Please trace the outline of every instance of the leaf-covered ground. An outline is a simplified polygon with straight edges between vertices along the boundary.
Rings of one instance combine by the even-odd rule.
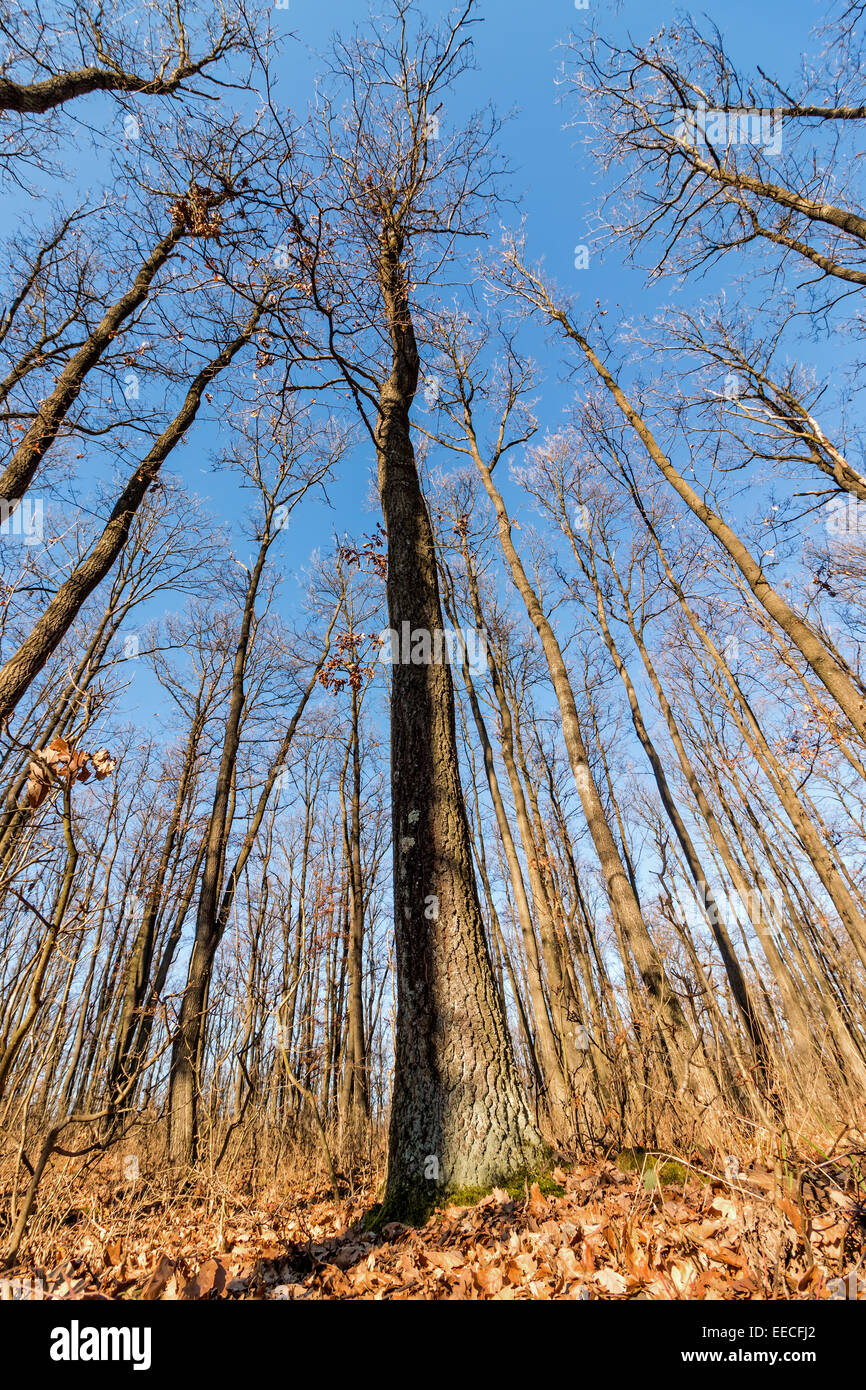
[[[375,1195],[365,1190],[338,1201],[301,1188],[277,1201],[249,1202],[228,1195],[140,1200],[131,1208],[118,1193],[80,1203],[71,1224],[60,1225],[44,1252],[57,1262],[17,1272],[41,1278],[45,1297],[64,1299],[531,1299],[820,1299],[844,1296],[838,1280],[863,1266],[866,1228],[858,1155],[790,1181],[765,1170],[751,1169],[732,1180],[682,1173],[686,1181],[660,1182],[650,1160],[642,1159],[626,1172],[621,1162],[605,1161],[554,1171],[550,1194],[533,1184],[516,1197],[497,1189],[471,1206],[444,1208],[419,1230],[391,1224],[378,1234],[363,1231],[362,1220]]]

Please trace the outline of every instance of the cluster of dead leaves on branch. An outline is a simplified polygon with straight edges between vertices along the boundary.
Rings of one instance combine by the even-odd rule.
[[[340,546],[339,553],[342,562],[355,566],[368,573],[373,573],[383,579],[387,578],[388,565],[387,546],[387,535],[381,523],[377,523],[376,529],[370,537],[365,535],[363,544],[348,542]]]
[[[353,691],[360,691],[365,681],[375,673],[376,667],[375,662],[365,664],[360,657],[360,648],[367,642],[377,643],[377,634],[366,634],[362,632],[340,634],[337,640],[338,654],[325,662],[319,674],[318,679],[322,686],[333,695],[339,694],[348,684]]]
[[[32,809],[38,808],[44,801],[55,783],[70,786],[76,782],[87,782],[92,773],[98,781],[110,776],[118,763],[105,748],[90,752],[74,748],[64,739],[58,736],[52,739],[45,749],[35,751],[28,769],[28,780],[26,788],[26,804]]]
[[[216,210],[218,204],[224,200],[225,194],[218,193],[193,181],[186,195],[178,197],[170,206],[169,210],[174,224],[181,227],[191,236],[203,238],[218,238],[222,227],[222,217]]]
[[[104,1204],[98,1219],[72,1239],[78,1250],[51,1269],[28,1269],[42,1280],[46,1298],[62,1299],[197,1300],[201,1299],[342,1300],[516,1300],[607,1299],[693,1300],[822,1299],[838,1296],[839,1280],[862,1268],[866,1249],[866,1217],[855,1164],[838,1163],[820,1184],[798,1185],[797,1195],[758,1170],[735,1182],[696,1174],[684,1183],[662,1185],[648,1172],[621,1172],[614,1162],[602,1161],[553,1172],[560,1191],[545,1196],[535,1182],[517,1199],[498,1189],[471,1207],[445,1207],[418,1230],[393,1223],[378,1234],[364,1231],[361,1219],[374,1197],[371,1189],[336,1201],[304,1188],[254,1207],[242,1200],[144,1202],[134,1220]],[[70,1245],[70,1231],[58,1230],[56,1252]]]

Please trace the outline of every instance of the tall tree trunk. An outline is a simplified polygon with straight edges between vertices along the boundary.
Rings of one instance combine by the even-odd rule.
[[[386,1189],[382,1217],[419,1214],[428,1208],[437,1178],[444,1187],[488,1186],[536,1162],[542,1147],[522,1093],[504,1012],[492,970],[474,876],[467,818],[459,776],[452,679],[447,663],[430,661],[430,645],[443,628],[432,529],[421,489],[410,433],[409,414],[418,382],[419,361],[411,315],[402,239],[397,229],[383,228],[378,271],[392,351],[390,372],[380,388],[375,433],[379,487],[388,539],[387,610],[392,631],[426,633],[427,661],[394,665],[391,700],[391,770],[397,994],[397,1030]]]

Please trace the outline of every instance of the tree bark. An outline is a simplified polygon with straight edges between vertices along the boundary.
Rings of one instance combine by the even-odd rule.
[[[381,1218],[418,1217],[428,1210],[437,1188],[487,1187],[537,1163],[543,1148],[521,1090],[509,1034],[490,959],[474,877],[467,817],[459,778],[452,678],[447,663],[394,664],[391,700],[391,772],[397,986],[397,1030],[386,1189]],[[410,308],[402,239],[395,228],[383,228],[378,273],[391,345],[391,369],[380,388],[375,433],[379,487],[388,539],[387,601],[390,626],[401,638],[404,622],[431,641],[443,629],[432,528],[421,489],[410,433],[410,410],[417,386],[419,361]]]

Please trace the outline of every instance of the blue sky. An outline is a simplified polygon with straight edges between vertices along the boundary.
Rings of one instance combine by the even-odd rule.
[[[642,272],[624,264],[624,255],[609,251],[603,259],[593,254],[588,272],[574,268],[575,247],[588,241],[591,214],[598,200],[598,173],[582,144],[582,131],[571,124],[575,110],[555,81],[569,34],[578,39],[593,23],[610,35],[645,40],[683,13],[705,14],[720,27],[733,57],[748,71],[758,63],[788,78],[795,74],[812,26],[821,19],[823,7],[812,0],[774,1],[758,5],[751,0],[717,0],[694,10],[662,0],[592,0],[588,10],[576,9],[573,0],[488,0],[482,7],[483,20],[474,30],[478,72],[464,76],[449,115],[457,121],[463,111],[491,101],[506,120],[500,143],[513,171],[510,188],[521,200],[512,220],[524,215],[532,257],[541,257],[556,282],[591,305],[597,297],[614,312],[619,305],[624,315],[645,314],[677,290],[672,280],[649,292]],[[284,49],[279,89],[284,101],[298,111],[310,96],[331,33],[345,32],[368,13],[368,5],[357,0],[291,0],[290,10],[274,10],[274,24],[296,35]],[[703,284],[700,294],[723,286],[743,268],[730,260]],[[442,13],[444,7],[426,0],[421,8],[432,18]],[[553,388],[550,406],[557,412],[564,398]],[[555,366],[549,386],[555,387]]]
[[[614,0],[591,0],[588,10],[576,9],[571,0],[490,0],[480,8],[485,20],[475,27],[477,72],[465,76],[444,119],[458,121],[463,112],[492,101],[501,115],[510,114],[500,142],[513,171],[511,187],[520,197],[532,258],[542,257],[555,281],[590,305],[598,298],[611,309],[611,320],[646,313],[678,289],[670,280],[649,293],[642,274],[624,264],[624,253],[609,251],[604,262],[593,254],[588,271],[574,269],[574,248],[588,240],[588,218],[598,199],[597,172],[581,142],[581,131],[567,124],[575,113],[554,82],[562,57],[560,46],[572,33],[578,40],[592,22],[612,36],[646,40],[684,10],[663,0],[618,3]],[[759,63],[784,79],[794,77],[811,28],[822,17],[823,7],[808,0],[755,4],[753,0],[715,0],[702,10],[721,28],[733,57],[748,72]],[[293,581],[313,559],[316,548],[330,549],[334,531],[372,532],[379,515],[371,492],[372,465],[369,446],[362,446],[344,465],[328,490],[331,504],[307,498],[282,541],[286,604],[290,607]],[[278,97],[299,117],[310,100],[330,35],[364,19],[368,5],[357,0],[290,0],[290,9],[274,8],[273,25],[288,35],[279,63]],[[189,446],[176,452],[165,468],[208,502],[214,514],[234,535],[242,557],[247,549],[237,527],[244,501],[230,475],[212,472],[210,458],[220,442],[218,429],[204,421],[197,425]],[[556,428],[572,391],[562,381],[556,353],[548,347],[545,385],[538,414],[543,428]],[[142,716],[154,692],[143,671],[126,694],[126,711]],[[722,286],[742,269],[730,258],[699,287],[686,286],[688,300]],[[85,157],[78,170],[81,178],[98,177],[98,167]],[[509,488],[509,502],[517,516],[530,504]],[[433,18],[441,13],[441,5],[426,2],[422,7]],[[539,334],[533,350],[544,354],[544,340]]]
[[[474,28],[478,72],[465,76],[446,119],[491,101],[502,116],[509,115],[500,140],[513,172],[511,190],[519,196],[532,256],[541,257],[556,282],[591,305],[597,299],[627,317],[646,313],[677,290],[672,280],[650,292],[640,271],[627,266],[616,251],[592,258],[587,272],[574,269],[574,249],[588,240],[590,216],[598,200],[597,172],[581,143],[582,132],[570,125],[575,110],[555,82],[569,34],[579,39],[592,22],[609,34],[645,40],[686,10],[665,0],[590,0],[589,10],[576,9],[573,0],[490,0],[482,6],[483,21]],[[755,4],[749,0],[717,0],[691,13],[708,15],[720,28],[736,60],[749,71],[758,63],[791,77],[808,42],[810,29],[822,16],[822,7],[809,0]],[[357,0],[292,0],[288,10],[274,9],[274,25],[296,36],[286,44],[280,68],[279,95],[298,112],[310,97],[332,32],[345,32],[368,13],[368,5]],[[346,506],[353,525],[358,506],[369,506],[370,463],[359,460],[330,491],[336,513],[312,505],[304,508],[303,533],[326,545]],[[561,388],[556,364],[552,357],[542,410],[543,423],[555,427],[571,393]],[[724,286],[741,268],[730,261],[707,279],[700,292]],[[443,13],[440,5],[427,2],[421,7],[431,18]]]

